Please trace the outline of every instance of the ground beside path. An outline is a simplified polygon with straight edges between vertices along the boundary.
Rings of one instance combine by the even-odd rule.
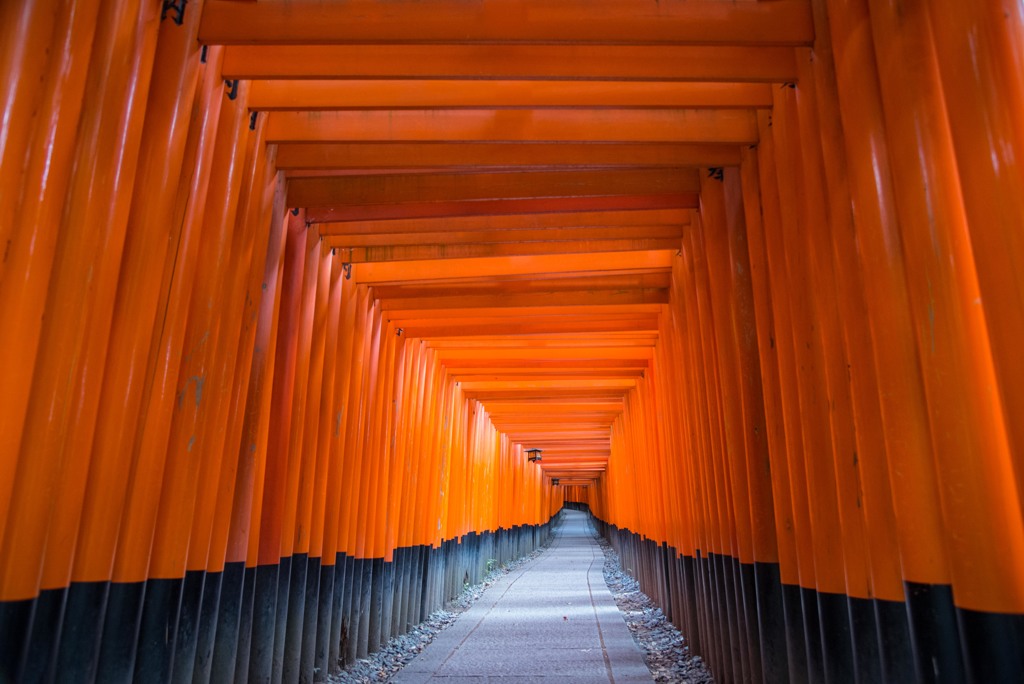
[[[604,556],[596,542],[585,512],[564,510],[563,520],[549,549],[533,560],[495,582],[483,596],[390,681],[400,684],[468,684],[472,682],[525,683],[556,679],[563,684],[621,684],[652,681],[651,675],[607,587],[603,575]]]

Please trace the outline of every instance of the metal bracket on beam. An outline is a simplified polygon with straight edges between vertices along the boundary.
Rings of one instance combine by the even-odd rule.
[[[162,4],[161,15],[161,20],[167,19],[168,12],[174,12],[172,19],[176,25],[183,25],[184,13],[188,0],[164,0]]]

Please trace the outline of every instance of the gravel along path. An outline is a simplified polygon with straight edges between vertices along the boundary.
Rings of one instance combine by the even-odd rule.
[[[597,541],[605,556],[604,578],[636,642],[640,647],[655,682],[689,684],[713,684],[713,677],[700,657],[690,654],[684,638],[678,630],[640,589],[637,581],[621,570],[617,552],[599,535]],[[328,677],[328,684],[366,684],[386,682],[414,658],[444,629],[450,625],[464,612],[499,578],[535,558],[548,547],[544,546],[522,558],[495,569],[480,583],[466,588],[460,596],[447,604],[443,610],[436,611],[406,634],[392,639],[379,651],[364,659],[358,660],[340,673]]]
[[[460,614],[464,612],[499,578],[535,558],[546,549],[546,544],[530,554],[496,568],[486,575],[482,582],[468,587],[456,598],[445,605],[444,609],[436,611],[406,634],[393,638],[379,651],[355,662],[338,674],[329,676],[327,680],[329,684],[369,684],[377,682],[386,682],[421,652],[426,646],[432,642],[437,634],[452,624]]]
[[[652,674],[655,682],[697,684],[713,684],[714,679],[701,657],[690,653],[683,636],[676,627],[667,620],[664,614],[640,588],[636,580],[621,570],[618,554],[604,538],[597,535],[597,541],[605,555],[604,578],[636,642],[643,652],[645,661]]]

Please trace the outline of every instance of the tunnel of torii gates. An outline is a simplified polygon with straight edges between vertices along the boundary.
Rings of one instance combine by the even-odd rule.
[[[582,507],[721,682],[1024,682],[1024,6],[1017,0],[348,0],[236,1],[3,0],[0,12],[0,682],[315,682],[408,629],[493,567],[543,545],[563,506]]]

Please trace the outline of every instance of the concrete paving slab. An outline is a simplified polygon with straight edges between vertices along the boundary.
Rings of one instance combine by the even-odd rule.
[[[501,578],[485,591],[479,600],[390,681],[400,684],[455,684],[489,682],[512,684],[558,680],[559,684],[633,684],[653,679],[602,577],[603,555],[593,538],[586,514],[576,511],[564,511],[562,524],[551,547],[534,560]]]

